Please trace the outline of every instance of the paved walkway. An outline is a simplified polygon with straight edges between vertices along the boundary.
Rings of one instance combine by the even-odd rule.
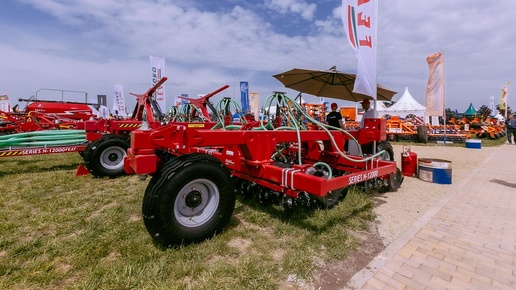
[[[504,144],[474,170],[468,178],[458,185],[458,191],[449,194],[427,213],[414,225],[394,241],[366,267],[352,278],[347,289],[516,289],[516,145]]]

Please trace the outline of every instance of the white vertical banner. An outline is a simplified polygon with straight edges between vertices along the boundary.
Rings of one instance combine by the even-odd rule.
[[[162,77],[166,75],[165,72],[165,58],[162,57],[150,56],[151,67],[152,79],[151,85],[154,86]],[[156,91],[155,96],[156,100],[160,107],[162,112],[167,112],[166,101],[166,92],[164,86],[160,86]]]
[[[429,66],[429,77],[426,92],[426,108],[428,116],[444,116],[444,96],[444,84],[445,80],[444,73],[444,56],[442,52],[440,52],[427,56],[426,60]]]
[[[255,116],[255,120],[259,120],[259,93],[257,92],[250,92],[249,95],[249,104],[251,113]]]
[[[499,105],[500,110],[504,110],[504,117],[506,120],[508,116],[507,114],[508,108],[507,97],[508,91],[508,87],[510,84],[510,82],[508,82],[507,85],[503,86],[501,91],[502,91],[501,97],[500,106]]]
[[[494,115],[495,115],[495,103],[494,96],[492,96],[490,97],[489,106],[490,111],[491,109],[491,114]]]
[[[0,95],[0,110],[6,112],[10,112],[11,109],[9,99],[7,95]]]
[[[342,18],[344,27],[344,31],[358,61],[358,67],[353,92],[371,96],[376,100],[377,96],[377,75],[376,71],[377,61],[377,21],[378,17],[377,0],[342,0]]]
[[[121,116],[126,117],[127,113],[126,112],[125,99],[122,85],[114,85],[113,88],[113,101],[112,114],[115,116]]]

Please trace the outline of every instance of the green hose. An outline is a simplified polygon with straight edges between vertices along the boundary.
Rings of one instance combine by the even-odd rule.
[[[34,131],[0,136],[0,149],[5,149],[9,147],[35,147],[58,146],[78,145],[86,142],[86,132],[83,130],[47,130],[43,131]]]

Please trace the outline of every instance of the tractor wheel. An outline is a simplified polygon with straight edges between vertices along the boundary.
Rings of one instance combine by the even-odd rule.
[[[142,207],[142,213],[145,226],[152,238],[163,247],[173,247],[201,241],[212,237],[223,230],[230,220],[234,209],[236,198],[234,181],[230,176],[230,172],[216,158],[201,154],[182,155],[167,162],[160,171],[155,174],[149,183],[145,192]]]
[[[311,197],[315,199],[317,206],[322,209],[331,209],[341,201],[344,200],[347,194],[348,188],[344,188],[342,189],[338,189],[330,191],[324,196],[318,196],[312,195]]]
[[[394,153],[392,145],[388,142],[384,141],[381,141],[377,146],[377,152],[379,152],[383,150],[385,150],[385,152],[383,158],[385,160],[394,161]]]
[[[397,168],[396,173],[392,174],[389,175],[389,179],[387,181],[387,191],[396,191],[399,187],[403,181],[403,177],[399,168]],[[383,157],[383,159],[387,160],[394,161],[394,153],[392,145],[387,142],[383,141],[379,143],[378,147],[378,151],[385,150],[386,152]]]
[[[83,161],[86,161],[85,156],[86,158],[86,152],[89,150],[91,150],[91,147],[94,142],[89,142],[86,146],[84,151],[78,153],[80,154],[80,155],[83,159]]]
[[[428,141],[428,136],[427,129],[425,125],[421,125],[417,127],[417,133],[418,141],[426,144]]]
[[[88,145],[84,158],[86,167],[94,177],[105,177],[114,178],[125,174],[124,167],[124,159],[126,155],[126,151],[129,147],[129,141],[125,138],[114,135],[107,135]]]
[[[401,185],[404,179],[404,177],[403,177],[400,169],[398,168],[397,167],[396,173],[390,175],[388,180],[387,181],[387,191],[391,192],[395,192]]]

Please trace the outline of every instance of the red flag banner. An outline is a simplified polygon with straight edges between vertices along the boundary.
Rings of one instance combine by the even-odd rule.
[[[377,98],[376,92],[377,88],[376,69],[377,41],[377,0],[342,0],[342,18],[344,27],[344,31],[349,42],[355,53],[358,63],[358,67],[353,92],[371,96],[375,99]]]
[[[426,60],[429,66],[429,76],[427,88],[426,93],[426,108],[428,116],[444,116],[444,72],[444,56],[442,52],[439,52],[434,54],[427,56]]]

